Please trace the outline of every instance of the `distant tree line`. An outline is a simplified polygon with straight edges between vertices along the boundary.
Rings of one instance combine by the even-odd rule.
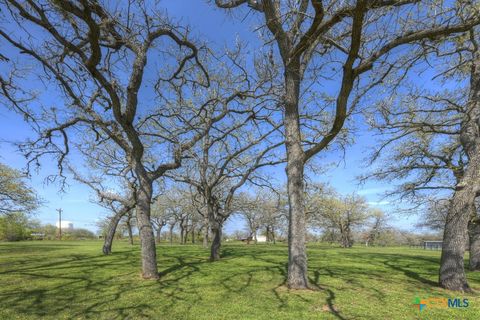
[[[54,240],[59,238],[59,232],[56,226],[49,224],[43,224],[38,220],[33,218],[32,214],[43,204],[34,190],[27,183],[27,176],[19,171],[0,163],[0,241],[14,241],[40,239]],[[94,233],[86,229],[77,228],[75,229],[67,229],[62,232],[62,239],[68,240],[85,239],[95,239],[96,237]]]
[[[10,241],[33,240],[59,240],[59,228],[51,224],[43,224],[38,220],[33,218],[29,215],[20,212],[17,212],[0,216],[0,241]],[[97,239],[98,237],[91,230],[80,228],[75,228],[73,229],[66,229],[62,230],[62,240],[78,240]]]
[[[370,206],[364,198],[356,194],[343,195],[325,184],[312,184],[307,187],[305,196],[307,205],[307,241],[318,242],[328,242],[348,249],[355,244],[365,246],[391,246],[400,245],[419,246],[422,240],[439,240],[441,235],[433,233],[421,234],[396,228],[391,225],[391,217],[377,207]],[[201,196],[188,188],[174,188],[167,191],[158,197],[152,206],[152,222],[157,243],[173,244],[202,243],[206,248],[212,241],[204,214],[205,209],[203,204],[195,201]],[[222,236],[223,240],[251,239],[252,244],[257,242],[256,236],[265,236],[267,243],[275,244],[277,241],[288,242],[287,194],[283,187],[276,187],[275,191],[258,188],[240,192],[233,200],[232,214],[245,223],[245,228]],[[129,239],[133,243],[132,233],[136,235],[132,228],[137,228],[131,217],[132,212],[120,219],[113,239]],[[106,217],[97,224],[101,234],[105,237],[108,233],[111,217]]]

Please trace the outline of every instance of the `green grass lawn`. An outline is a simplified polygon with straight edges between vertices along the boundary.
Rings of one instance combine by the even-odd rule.
[[[285,245],[261,245],[225,244],[223,248],[223,261],[208,263],[208,250],[193,245],[177,246],[162,245],[158,247],[158,264],[162,275],[160,281],[145,281],[140,278],[139,247],[120,242],[114,244],[114,253],[110,256],[101,255],[101,242],[93,241],[70,242],[39,241],[35,242],[0,243],[0,319],[254,319],[480,319],[480,296],[447,292],[436,287],[440,252],[406,248],[363,248],[342,249],[325,245],[309,245],[310,281],[320,288],[314,291],[293,291],[285,287],[287,249]],[[431,308],[420,311],[412,305],[416,296],[421,298],[438,297],[459,297],[469,299],[469,308]],[[480,292],[480,273],[467,273],[471,286]]]

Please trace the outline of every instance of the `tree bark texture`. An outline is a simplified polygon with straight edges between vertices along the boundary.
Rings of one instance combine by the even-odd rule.
[[[152,182],[146,179],[141,179],[139,185],[137,200],[136,215],[140,238],[141,246],[142,270],[142,276],[146,279],[158,279],[159,277],[156,258],[156,248],[153,228],[150,219],[150,209],[152,198]]]
[[[126,222],[127,229],[130,245],[131,245],[135,244],[133,242],[133,236],[131,223],[130,221],[131,217],[129,216]]]
[[[161,231],[163,226],[161,225],[159,225],[156,231],[156,242],[159,243],[161,242]]]
[[[341,232],[341,244],[343,248],[351,248],[353,244],[351,233],[351,230],[349,226],[341,226],[340,230]]]
[[[192,237],[191,240],[192,244],[195,244],[195,226],[192,220],[192,225],[190,230],[191,236]]]
[[[169,230],[169,242],[171,246],[173,243],[173,232],[174,226],[175,225],[171,224]]]
[[[212,233],[213,237],[211,246],[210,261],[216,261],[220,260],[221,256],[220,253],[221,245],[222,229],[222,225],[220,224],[216,224],[212,225]]]
[[[275,234],[275,230],[273,226],[272,225],[271,232],[273,244],[276,244]]]
[[[215,261],[220,260],[221,256],[221,246],[222,234],[223,220],[218,211],[219,209],[210,193],[209,192],[207,199],[207,214],[212,234],[212,242],[210,248],[210,261]]]
[[[467,241],[467,228],[471,210],[472,203],[474,202],[475,192],[472,193],[472,187],[465,186],[462,190],[456,190],[450,205],[450,208],[448,213],[444,232],[439,281],[441,287],[451,290],[462,291],[470,291],[467,281],[464,269],[464,257]],[[469,176],[467,172],[465,179]],[[469,167],[472,165],[470,162]]]
[[[185,230],[184,228],[183,221],[181,221],[179,227],[180,225],[180,244],[184,244],[185,243],[184,240],[184,234]]]
[[[204,248],[208,248],[209,236],[209,226],[208,219],[205,219],[208,221],[205,224],[203,238],[203,246]]]
[[[469,224],[469,267],[471,271],[480,271],[480,219],[472,219]]]
[[[300,76],[298,67],[286,68],[285,75],[285,127],[287,159],[287,179],[289,207],[288,261],[288,270],[287,283],[289,288],[296,289],[308,289],[307,264],[307,259],[305,243],[306,223],[306,219],[304,209],[304,171],[305,157],[301,142],[299,115],[298,109],[299,97]]]

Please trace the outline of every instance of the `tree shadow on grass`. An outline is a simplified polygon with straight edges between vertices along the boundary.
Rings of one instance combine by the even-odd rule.
[[[20,267],[7,269],[0,273],[0,277],[11,277],[8,279],[18,279],[22,282],[30,282],[36,284],[37,288],[21,285],[0,289],[0,308],[28,318],[63,318],[93,318],[124,319],[151,318],[154,309],[166,312],[181,301],[185,301],[185,293],[194,295],[193,302],[203,299],[194,286],[189,289],[185,282],[194,274],[201,274],[200,265],[209,263],[206,258],[193,256],[187,251],[176,254],[159,254],[160,280],[156,281],[142,280],[140,276],[140,255],[138,250],[117,251],[110,255],[68,254],[55,256],[49,261],[25,258]],[[136,292],[140,292],[140,297],[156,296],[166,299],[160,308],[150,299],[137,298]],[[136,299],[126,298],[128,294]]]
[[[279,276],[282,280],[269,290],[278,302],[277,308],[280,310],[288,310],[288,300],[286,295],[281,293],[287,293],[302,301],[308,306],[312,302],[303,296],[306,292],[288,289],[286,285],[287,273],[287,262],[285,262],[285,252],[284,248],[272,251],[265,248],[253,246],[250,250],[246,247],[231,247],[224,250],[225,256],[232,258],[249,258],[248,261],[256,261],[260,263],[259,265],[254,265],[247,268],[240,268],[226,277],[222,278],[222,286],[230,292],[236,293],[246,291],[254,282],[255,275],[259,272],[265,272],[271,274],[275,277]],[[335,317],[343,320],[347,319],[340,312],[335,305],[335,294],[332,289],[321,287],[319,283],[320,273],[314,270],[314,278],[310,278],[309,281],[317,287],[311,289],[317,289],[326,293],[325,303],[329,310],[322,309],[322,312],[328,312]],[[240,284],[238,278],[246,279]]]
[[[425,274],[431,274],[431,272],[438,273],[439,259],[435,257],[427,257],[416,255],[377,253],[352,253],[348,256],[354,257],[360,261],[363,260],[371,264],[373,263],[378,265],[382,265],[392,270],[397,271],[402,274],[423,286],[432,287],[437,287],[438,283],[423,276],[418,270],[423,270]]]
[[[32,256],[31,258],[13,259],[10,267],[4,266],[0,274],[0,309],[17,315],[23,318],[32,318],[36,319],[45,318],[132,318],[133,314],[143,317],[152,307],[141,302],[134,306],[117,304],[118,299],[133,288],[128,282],[138,271],[139,262],[138,255],[129,250],[106,256],[99,254],[62,253],[51,255],[46,252],[44,257]]]
[[[328,297],[326,298],[327,304],[331,313],[332,314],[337,318],[342,320],[346,320],[348,318],[343,317],[338,310],[334,307],[335,293],[330,289],[325,289],[328,294]]]
[[[160,281],[141,281],[139,272],[140,262],[139,250],[120,250],[107,257],[100,254],[58,252],[49,260],[38,256],[22,257],[22,263],[0,272],[0,285],[3,277],[10,277],[8,281],[32,282],[37,287],[28,287],[23,284],[16,287],[0,288],[0,307],[9,309],[22,316],[37,318],[64,316],[83,318],[129,318],[150,317],[160,311],[164,315],[178,311],[178,304],[202,303],[205,291],[220,288],[229,292],[235,297],[243,295],[261,280],[277,302],[276,308],[286,311],[289,307],[289,297],[302,300],[305,305],[311,304],[308,294],[286,290],[285,281],[287,276],[286,247],[228,245],[223,248],[221,261],[210,263],[203,249],[195,247],[162,248],[159,253]],[[384,293],[374,287],[365,285],[361,278],[375,278],[381,281],[387,281],[389,272],[402,275],[423,286],[437,286],[434,282],[423,275],[421,270],[434,270],[438,264],[438,258],[397,254],[358,252],[347,252],[346,257],[356,262],[360,266],[330,265],[322,266],[323,262],[332,258],[327,256],[314,261],[311,267],[317,265],[317,269],[312,268],[309,280],[326,294],[325,301],[329,313],[338,319],[347,319],[336,307],[336,287],[322,285],[322,276],[343,280],[349,284],[375,296],[379,301],[383,299]],[[191,283],[193,275],[196,280],[212,277],[212,281],[201,282],[204,287]],[[377,269],[364,267],[372,264],[381,267]],[[155,296],[161,303],[154,303]]]

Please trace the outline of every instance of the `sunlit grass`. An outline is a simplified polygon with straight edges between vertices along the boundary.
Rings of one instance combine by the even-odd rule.
[[[406,248],[363,248],[342,249],[325,245],[309,245],[310,282],[318,289],[313,291],[290,291],[285,286],[287,249],[285,245],[261,245],[225,244],[223,248],[223,261],[208,263],[208,251],[196,245],[175,246],[161,245],[158,249],[158,265],[162,276],[159,281],[143,281],[140,276],[139,248],[122,242],[115,243],[112,256],[101,255],[101,242],[54,242],[39,242],[0,243],[0,319],[143,319],[401,319],[480,319],[480,299],[477,295],[448,292],[436,287],[439,257],[440,252]],[[455,309],[428,308],[420,312],[413,307],[413,300],[417,295],[421,298],[436,297],[454,297],[469,298],[469,308]],[[468,273],[471,287],[480,291],[480,273]]]

